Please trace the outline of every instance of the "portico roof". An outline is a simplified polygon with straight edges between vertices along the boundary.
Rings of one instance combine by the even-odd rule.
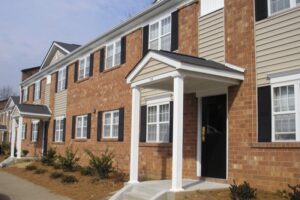
[[[24,117],[38,119],[49,119],[51,116],[51,112],[48,106],[44,105],[26,104],[20,104],[16,105],[12,113],[12,117]]]

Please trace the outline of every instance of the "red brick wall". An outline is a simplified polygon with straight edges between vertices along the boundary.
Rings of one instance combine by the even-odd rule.
[[[39,68],[34,68],[26,70],[24,70],[22,71],[22,75],[21,80],[23,81],[27,79],[33,75],[39,72],[40,68],[38,67]]]

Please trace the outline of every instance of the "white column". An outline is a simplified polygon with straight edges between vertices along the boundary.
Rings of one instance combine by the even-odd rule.
[[[11,142],[10,140],[11,144],[11,157],[14,157],[15,141],[16,137],[16,121],[14,117],[12,120],[12,124],[11,133],[12,133],[11,138]]]
[[[131,116],[132,114],[131,125],[131,145],[130,164],[130,178],[129,183],[131,184],[138,183],[138,170],[139,150],[139,135],[140,115],[140,92],[139,88],[135,87],[132,90],[132,111]]]
[[[22,131],[23,121],[23,117],[19,117],[18,129],[17,136],[17,143],[16,141],[17,145],[16,144],[17,148],[17,158],[21,158],[22,152],[21,144],[22,142]]]
[[[174,106],[173,111],[174,109],[173,122],[173,144],[172,165],[172,186],[171,191],[175,192],[182,191],[182,172],[183,150],[183,112],[184,90],[184,78],[180,76],[176,76],[178,77],[174,77]]]

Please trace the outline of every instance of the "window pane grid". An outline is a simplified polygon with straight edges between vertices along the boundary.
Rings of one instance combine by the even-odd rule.
[[[64,133],[63,127],[64,129],[64,119],[58,119],[60,120],[56,120],[56,124],[55,137],[55,142],[63,142],[63,133],[64,135],[63,131]]]
[[[107,70],[108,69],[121,64],[121,42],[120,40],[112,44],[107,47],[106,66]]]
[[[86,139],[87,137],[87,116],[79,116],[77,117],[76,130],[76,138],[82,139]]]
[[[32,140],[33,142],[37,142],[38,132],[38,123],[33,123],[32,126]]]
[[[36,83],[35,84],[35,89],[34,100],[36,100],[40,99],[40,83],[38,82]]]
[[[89,77],[90,71],[90,55],[89,55],[85,57],[80,60],[79,67],[79,80],[81,80],[85,78]]]
[[[291,7],[291,0],[270,0],[270,4],[271,14],[282,11],[283,10]]]
[[[149,39],[149,48],[155,50],[161,50],[170,51],[171,49],[171,18],[169,15],[169,17],[162,19],[162,20],[151,25],[150,24]]]
[[[119,111],[112,111],[104,113],[104,128],[103,126],[104,134],[104,138],[118,138],[119,132]]]

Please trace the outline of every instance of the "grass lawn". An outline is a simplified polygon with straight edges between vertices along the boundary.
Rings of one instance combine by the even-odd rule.
[[[43,174],[35,174],[34,171],[29,171],[25,170],[25,166],[29,163],[20,163],[12,167],[6,168],[2,170],[15,175],[32,182],[38,185],[43,186],[56,193],[62,195],[67,196],[75,200],[98,200],[105,199],[109,196],[111,196],[113,192],[117,191],[122,188],[124,184],[121,182],[116,182],[110,179],[106,180],[99,180],[95,181],[95,177],[91,177],[83,176],[78,172],[62,172],[62,170],[56,170],[52,167],[42,165],[38,162],[34,163],[39,169],[43,169],[48,170]],[[65,184],[61,183],[61,179],[52,179],[48,176],[55,171],[61,172],[65,175],[72,175],[76,177],[80,182],[73,184]]]
[[[210,191],[202,191],[190,192],[186,192],[180,193],[176,195],[176,200],[230,200],[230,194],[229,190],[214,190]],[[282,200],[287,199],[279,197],[277,194],[275,194],[271,193],[262,191],[258,191],[258,200]]]

